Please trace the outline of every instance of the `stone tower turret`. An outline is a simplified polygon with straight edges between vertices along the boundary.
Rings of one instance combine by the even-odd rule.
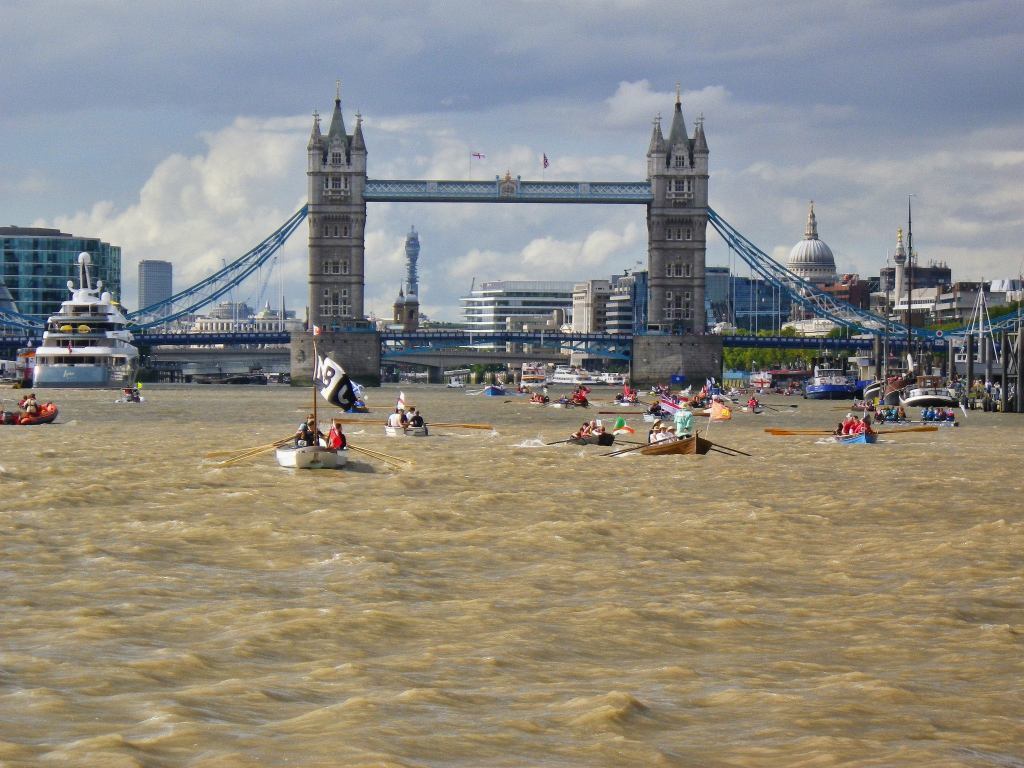
[[[708,193],[708,146],[704,133],[703,118],[699,119],[693,138],[687,136],[678,84],[671,128],[667,139],[662,138],[660,120],[656,120],[648,152],[648,173],[653,199],[648,209],[649,247],[649,296],[648,323],[651,328],[676,333],[703,333],[705,326],[704,292]]]
[[[326,135],[321,133],[319,115],[314,112],[314,123],[307,149],[309,248],[309,323],[329,330],[364,325],[364,233],[366,217],[364,194],[366,179],[366,149],[361,127],[361,117],[358,113],[354,135],[346,134],[341,105],[339,82],[330,125]]]

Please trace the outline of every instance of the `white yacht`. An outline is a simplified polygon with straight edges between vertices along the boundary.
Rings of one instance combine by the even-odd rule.
[[[558,365],[547,383],[552,384],[566,384],[570,385],[589,384],[594,384],[595,380],[588,372],[565,365]]]
[[[954,391],[945,385],[941,376],[918,376],[915,382],[905,386],[899,395],[899,404],[908,407],[950,407],[955,408],[959,402]]]
[[[103,290],[102,280],[93,284],[89,273],[90,255],[84,251],[78,256],[79,288],[75,289],[73,280],[67,281],[72,298],[63,302],[58,313],[48,318],[41,345],[36,349],[33,379],[33,387],[101,388],[134,385],[138,362],[138,350],[131,343],[133,338],[127,327],[128,321],[114,302],[111,294]]]
[[[626,378],[623,374],[614,372],[602,372],[597,376],[596,383],[602,383],[611,386],[622,386],[626,384]]]

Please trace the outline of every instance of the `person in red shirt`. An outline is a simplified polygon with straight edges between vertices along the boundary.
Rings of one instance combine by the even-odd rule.
[[[347,439],[343,432],[343,427],[339,424],[335,423],[331,428],[327,437],[327,447],[333,450],[344,450],[347,446]]]

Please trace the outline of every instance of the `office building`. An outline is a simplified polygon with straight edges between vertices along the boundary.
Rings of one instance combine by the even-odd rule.
[[[172,280],[173,267],[170,262],[158,260],[141,260],[138,265],[138,309],[143,310],[168,299],[173,295]],[[163,307],[158,314],[164,315],[168,314],[170,307]]]
[[[81,237],[54,229],[5,226],[0,228],[0,282],[5,283],[20,312],[43,321],[60,308],[61,303],[69,297],[67,281],[72,280],[78,285],[78,254],[88,252],[91,257],[91,275],[94,280],[102,280],[106,290],[119,300],[121,285],[121,248],[95,238]]]
[[[482,283],[467,296],[460,297],[463,307],[464,327],[482,335],[510,329],[520,329],[524,323],[545,322],[557,311],[567,322],[572,316],[574,283],[570,281],[490,281]]]

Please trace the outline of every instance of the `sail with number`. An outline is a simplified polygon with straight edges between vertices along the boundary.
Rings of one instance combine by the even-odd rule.
[[[342,366],[329,357],[317,354],[316,359],[316,364],[314,372],[314,381],[319,390],[322,397],[329,403],[348,411],[354,406],[357,398],[352,382]]]

